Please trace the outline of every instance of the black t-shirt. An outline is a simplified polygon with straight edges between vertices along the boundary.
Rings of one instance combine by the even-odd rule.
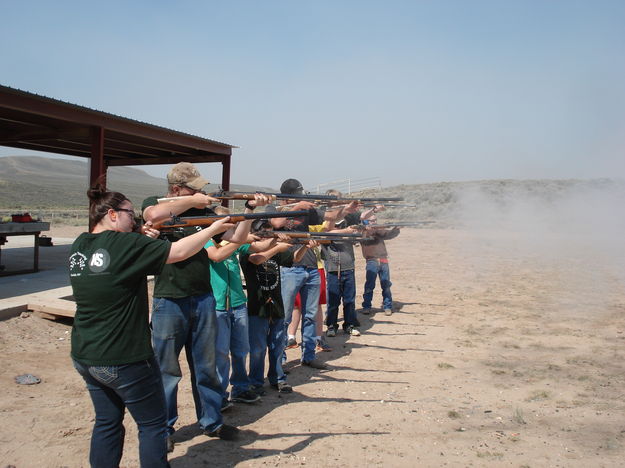
[[[355,258],[353,246],[353,242],[347,241],[334,241],[329,244],[325,244],[321,246],[322,256],[325,262],[325,268],[327,272],[333,272],[351,270],[355,269]],[[360,224],[360,213],[348,213],[336,226],[337,229],[342,229],[351,226]]]
[[[201,295],[212,292],[210,281],[210,262],[205,250],[201,249],[198,253],[183,261],[165,265],[160,275],[155,278],[154,297],[161,298],[182,298],[192,296]],[[165,234],[166,239],[173,242],[199,231],[202,227],[195,226],[172,231]],[[212,209],[199,209],[191,208],[179,216],[201,216],[216,215]],[[148,206],[157,205],[158,196],[146,198],[142,205],[142,213]]]
[[[279,252],[268,260],[260,265],[256,265],[249,261],[250,253],[246,254],[240,255],[239,261],[245,278],[248,297],[248,302],[247,306],[249,315],[270,318],[280,318],[285,316],[281,292],[280,271],[279,266],[292,266],[293,254],[289,252]]]

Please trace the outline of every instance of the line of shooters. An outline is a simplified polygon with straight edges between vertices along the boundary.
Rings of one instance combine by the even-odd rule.
[[[178,357],[184,347],[189,367],[197,419],[204,434],[225,440],[238,439],[239,429],[223,422],[222,413],[235,403],[255,403],[266,393],[265,380],[279,393],[292,393],[283,365],[286,361],[285,349],[301,347],[301,365],[316,369],[328,369],[315,353],[332,349],[322,337],[324,320],[321,306],[327,303],[325,319],[327,337],[337,336],[339,306],[343,302],[343,331],[352,337],[361,335],[355,306],[354,243],[360,243],[366,263],[366,276],[361,313],[370,313],[376,280],[380,279],[383,312],[393,314],[388,256],[384,242],[398,235],[400,227],[423,223],[376,224],[376,213],[387,205],[398,206],[402,198],[347,198],[333,190],[324,195],[305,194],[302,186],[295,178],[284,181],[278,194],[223,192],[208,195],[202,191],[208,183],[191,163],[177,163],[168,174],[168,194],[164,197],[148,197],[140,207],[144,224],[139,230],[132,204],[124,195],[97,187],[89,190],[91,232],[80,235],[72,246],[69,265],[77,311],[72,332],[72,357],[76,368],[87,383],[96,414],[89,458],[92,466],[116,466],[121,458],[123,443],[123,414],[126,406],[139,426],[139,452],[142,466],[169,466],[166,454],[174,449],[178,383],[182,376]],[[145,276],[155,274],[153,300],[149,328]],[[226,200],[245,200],[244,213],[232,214],[218,204]],[[296,342],[296,331],[301,321],[301,345]]]

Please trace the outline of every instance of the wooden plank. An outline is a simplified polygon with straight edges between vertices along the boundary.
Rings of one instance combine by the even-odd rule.
[[[56,321],[58,319],[64,318],[62,317],[57,315],[53,315],[42,312],[37,311],[33,311],[33,314],[38,317],[43,318],[50,320]]]
[[[44,315],[49,315],[63,317],[75,317],[76,305],[74,302],[60,299],[46,299],[45,303],[41,302],[29,302],[27,306],[28,310],[35,312],[41,313],[43,317],[48,318]]]

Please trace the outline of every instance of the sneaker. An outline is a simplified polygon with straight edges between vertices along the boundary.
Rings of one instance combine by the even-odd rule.
[[[250,404],[256,402],[260,400],[260,396],[256,393],[252,391],[248,390],[245,391],[235,396],[232,396],[232,401],[242,403]]]
[[[299,347],[297,341],[293,338],[289,338],[287,342],[286,349],[291,349]]]
[[[336,329],[333,327],[329,327],[326,332],[326,336],[329,337],[335,337],[336,335]]]
[[[363,308],[361,312],[362,314],[366,315],[370,315],[371,311],[371,309],[369,308]]]
[[[262,385],[257,385],[259,386],[253,386],[251,387],[251,391],[262,397],[262,396],[266,395],[266,391]]]
[[[317,340],[315,352],[328,352],[332,351],[332,349],[323,339],[319,339],[320,340]]]
[[[219,428],[212,432],[204,431],[204,434],[210,437],[218,438],[222,440],[232,441],[237,439],[240,432],[238,428],[226,424],[222,424]]]
[[[222,402],[221,406],[220,411],[223,412],[233,407],[234,406],[233,402],[225,398],[221,400],[223,401]]]
[[[284,382],[279,382],[276,384],[271,384],[272,388],[276,389],[280,393],[291,393],[293,392],[293,388],[288,383]]]
[[[308,361],[303,361],[300,363],[304,366],[305,366],[317,369],[326,369],[329,367],[325,363],[315,358],[315,359]]]
[[[167,453],[170,453],[174,451],[174,448],[175,444],[171,436],[167,436],[166,439],[167,449]]]
[[[387,317],[388,316],[392,315],[392,309],[388,308],[390,309],[384,309],[384,313]]]
[[[346,334],[348,334],[351,336],[360,336],[361,334],[359,330],[355,327],[351,325],[344,330]]]

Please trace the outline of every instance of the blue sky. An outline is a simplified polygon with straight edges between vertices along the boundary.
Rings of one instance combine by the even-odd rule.
[[[239,146],[233,157],[233,182],[277,187],[287,177],[299,178],[307,188],[331,180],[380,176],[383,185],[500,178],[570,178],[625,177],[625,1],[362,1],[156,1],[56,1],[5,2],[0,17],[1,84]],[[218,179],[220,167],[208,164],[201,169],[212,180]],[[144,168],[154,175],[164,175],[167,167]],[[0,148],[0,155],[19,154],[12,148]]]

